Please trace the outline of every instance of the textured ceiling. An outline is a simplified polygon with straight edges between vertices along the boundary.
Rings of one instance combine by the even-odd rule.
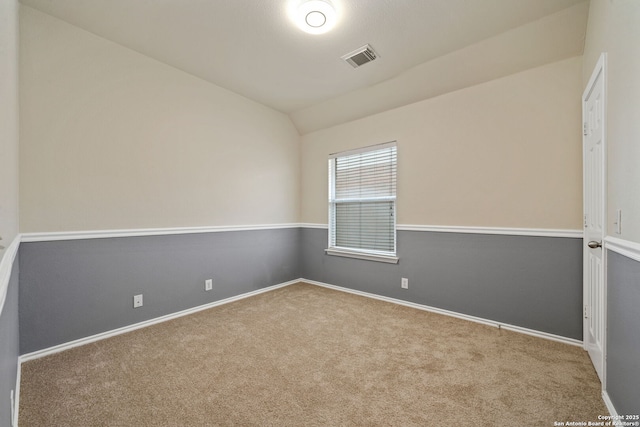
[[[287,11],[299,0],[23,0],[24,4],[278,110],[289,113],[301,132],[307,132],[466,86],[521,70],[582,53],[588,6],[585,0],[332,0],[340,18],[335,28],[327,34],[313,35],[302,32],[290,21]],[[354,70],[339,57],[367,43],[371,44],[381,57],[376,61]],[[340,105],[349,107],[346,115],[338,112]],[[472,70],[478,66],[481,78]]]

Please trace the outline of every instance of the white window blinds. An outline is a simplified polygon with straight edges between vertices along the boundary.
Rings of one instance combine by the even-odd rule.
[[[395,141],[367,148],[331,155],[329,161],[329,247],[334,248],[389,255],[395,255],[396,251],[395,211],[397,158]]]

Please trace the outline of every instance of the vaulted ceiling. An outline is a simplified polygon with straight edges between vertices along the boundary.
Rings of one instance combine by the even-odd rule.
[[[314,35],[303,32],[291,21],[288,11],[302,0],[21,0],[22,3],[222,87],[288,114],[302,134],[490,80],[537,66],[582,54],[589,4],[584,0],[330,0],[338,12],[338,22],[334,29],[326,34]],[[380,58],[355,70],[340,57],[367,43],[377,51]]]

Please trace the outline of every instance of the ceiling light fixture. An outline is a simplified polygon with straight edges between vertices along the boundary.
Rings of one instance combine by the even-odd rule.
[[[295,19],[298,26],[304,31],[311,34],[320,34],[325,33],[332,29],[335,25],[337,16],[334,8],[329,2],[322,0],[310,0],[303,3],[297,8],[296,19]]]

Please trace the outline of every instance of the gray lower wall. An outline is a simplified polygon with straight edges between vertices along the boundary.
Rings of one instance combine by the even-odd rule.
[[[325,255],[328,230],[306,228],[301,231],[301,260],[303,277],[313,280],[444,309],[575,339],[582,340],[582,239],[406,231],[398,231],[398,254],[401,260],[397,265]],[[401,277],[409,278],[409,290],[400,289]]]
[[[402,231],[398,232],[399,265],[395,265],[326,255],[327,229],[302,228],[252,231],[22,243],[20,250],[20,352],[24,354],[255,290],[301,277],[515,325],[576,339],[582,339],[582,256],[581,239]],[[144,307],[132,309],[133,295],[144,294]],[[214,291],[204,292],[205,278],[214,278]],[[400,277],[408,277],[410,285],[408,291],[400,288]]]
[[[299,278],[299,228],[137,237],[22,243],[20,247],[20,352],[24,354],[234,296]],[[144,306],[133,310],[132,303],[134,294],[143,294]],[[214,290],[204,292],[204,280],[213,277]]]
[[[619,415],[640,415],[640,263],[622,255],[608,251],[607,304],[607,392]]]
[[[16,256],[13,266],[4,307],[0,316],[0,427],[11,427],[11,414],[10,393],[12,389],[15,392],[19,351],[18,293],[19,271],[19,260]]]

